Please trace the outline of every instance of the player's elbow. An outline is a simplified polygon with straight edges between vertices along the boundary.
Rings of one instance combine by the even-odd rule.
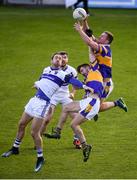
[[[89,39],[88,39],[84,42],[89,46],[91,46],[91,43]]]
[[[88,41],[88,46],[92,48],[93,50],[97,51],[98,49],[98,44],[92,41]]]

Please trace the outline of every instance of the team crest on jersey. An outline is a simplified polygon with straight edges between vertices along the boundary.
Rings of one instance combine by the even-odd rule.
[[[54,74],[57,74],[58,72],[59,71],[55,71]]]
[[[93,106],[92,107],[89,103],[85,110],[86,113],[92,111],[90,110],[94,107]]]

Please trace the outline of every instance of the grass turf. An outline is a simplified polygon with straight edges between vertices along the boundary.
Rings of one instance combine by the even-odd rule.
[[[62,138],[59,140],[54,140],[44,139],[44,151],[46,162],[42,170],[38,173],[34,173],[33,170],[36,159],[36,155],[33,149],[33,142],[30,133],[30,126],[27,128],[26,135],[22,143],[19,156],[12,156],[5,159],[0,157],[0,179],[34,178],[57,179],[102,179],[125,179],[133,179],[137,178],[137,153],[136,148],[137,136],[136,129],[137,123],[136,119],[137,115],[137,95],[136,97],[137,87],[136,83],[137,77],[137,65],[136,61],[137,55],[137,38],[136,34],[137,30],[137,10],[99,9],[91,10],[92,15],[88,20],[93,29],[96,36],[105,30],[113,31],[115,38],[112,46],[113,54],[113,80],[116,87],[108,100],[113,100],[123,96],[128,105],[129,111],[125,114],[121,109],[115,108],[107,112],[100,113],[99,121],[95,123],[94,121],[88,122],[82,125],[82,127],[87,138],[87,142],[93,144],[93,151],[87,163],[83,163],[82,158],[82,151],[73,149],[72,140],[73,135],[69,126],[70,122],[69,119],[62,132]],[[30,97],[34,95],[35,91],[31,89],[33,82],[38,79],[44,67],[49,65],[51,54],[59,50],[66,50],[69,54],[69,64],[75,67],[79,64],[84,62],[88,62],[88,57],[87,48],[73,28],[74,21],[72,18],[72,10],[61,8],[43,8],[39,9],[33,8],[28,8],[0,7],[0,99],[0,152],[1,154],[10,148],[15,137],[18,121],[24,106]],[[59,106],[57,109],[52,122],[48,128],[49,132],[52,126],[55,126],[60,114],[61,107]],[[81,99],[81,91],[76,94],[76,99]]]

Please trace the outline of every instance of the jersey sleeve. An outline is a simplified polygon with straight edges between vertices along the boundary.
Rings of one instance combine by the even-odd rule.
[[[83,88],[83,83],[77,79],[72,76],[74,75],[70,74],[67,74],[65,77],[65,82],[66,82],[78,87],[79,88]]]
[[[99,45],[99,49],[98,52],[102,54],[107,54],[108,52],[108,48],[104,45]]]

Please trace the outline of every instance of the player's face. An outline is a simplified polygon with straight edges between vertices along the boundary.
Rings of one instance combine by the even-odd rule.
[[[106,44],[108,43],[108,35],[106,33],[102,33],[98,39],[97,41],[99,42],[97,43]]]
[[[87,77],[89,70],[89,66],[85,67],[81,67],[80,70],[80,74],[81,74],[85,77]]]
[[[62,56],[60,54],[56,54],[53,58],[52,61],[52,65],[56,67],[61,67],[62,61]]]
[[[68,62],[68,58],[67,54],[61,55],[62,57],[62,66],[61,64],[62,67],[66,66],[66,65]]]

